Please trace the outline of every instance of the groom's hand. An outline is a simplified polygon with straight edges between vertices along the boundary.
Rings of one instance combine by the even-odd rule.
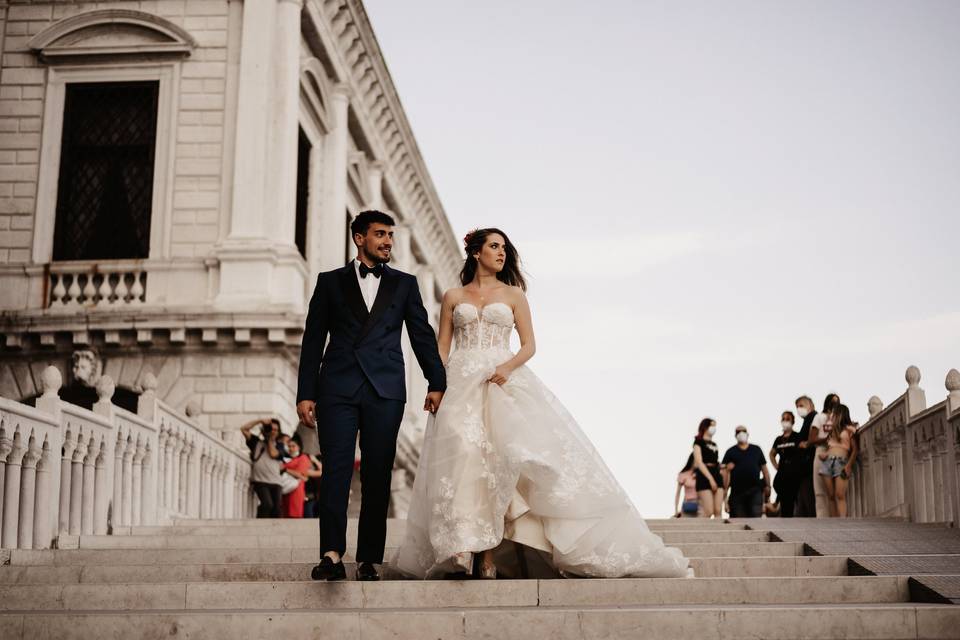
[[[311,400],[303,400],[296,405],[298,416],[301,422],[311,428],[316,428],[317,426],[315,411],[315,402]]]
[[[440,405],[444,392],[440,391],[427,392],[424,406],[424,410],[435,414]]]

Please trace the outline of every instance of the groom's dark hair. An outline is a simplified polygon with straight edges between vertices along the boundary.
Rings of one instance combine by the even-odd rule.
[[[377,210],[365,210],[358,214],[351,224],[351,235],[356,234],[365,235],[371,224],[378,223],[390,226],[395,226],[397,222],[389,215]]]

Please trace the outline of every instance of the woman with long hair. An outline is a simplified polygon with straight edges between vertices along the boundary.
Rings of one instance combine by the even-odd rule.
[[[846,493],[849,481],[858,452],[856,437],[856,425],[852,422],[848,407],[842,404],[838,404],[833,407],[830,418],[827,423],[831,427],[826,436],[825,451],[820,461],[819,474],[824,484],[829,502],[830,517],[847,517]]]
[[[822,411],[815,416],[809,431],[809,446],[816,447],[812,463],[813,483],[815,498],[816,517],[827,517],[831,514],[830,499],[827,493],[823,478],[819,473],[820,461],[825,458],[827,437],[832,425],[833,410],[840,402],[839,396],[831,391],[824,399]]]
[[[409,509],[405,538],[391,564],[402,572],[419,578],[463,575],[471,571],[483,578],[552,573],[590,577],[678,577],[688,574],[688,560],[653,534],[572,416],[526,365],[536,351],[533,325],[518,253],[504,231],[490,227],[469,233],[464,240],[466,260],[461,273],[461,285],[443,295],[438,342],[447,373],[447,389],[437,412],[429,417]],[[510,349],[510,338],[515,327],[521,347],[514,353]]]
[[[693,444],[694,467],[696,471],[696,489],[702,514],[708,518],[721,518],[724,501],[723,492],[723,480],[719,460],[719,448],[712,440],[717,428],[716,421],[711,418],[703,418],[699,424],[697,434]]]
[[[696,476],[694,465],[693,454],[691,453],[688,457],[685,465],[678,474],[676,491],[674,501],[674,517],[678,518],[685,517],[697,517],[699,514],[699,502],[696,487]],[[681,490],[683,494],[683,500],[681,503]]]

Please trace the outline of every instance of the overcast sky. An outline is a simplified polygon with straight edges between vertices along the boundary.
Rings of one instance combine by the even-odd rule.
[[[365,0],[368,12],[426,162],[458,237],[476,226],[504,227],[525,261],[539,351],[529,365],[570,409],[646,517],[669,515],[676,474],[688,455],[698,421],[708,415],[718,419],[720,447],[732,446],[734,426],[746,424],[766,452],[779,431],[780,414],[799,394],[811,394],[819,407],[827,391],[836,391],[862,422],[871,394],[889,402],[905,390],[904,369],[916,363],[930,404],[945,398],[944,377],[960,358],[960,1],[898,1],[718,2],[542,1]]]

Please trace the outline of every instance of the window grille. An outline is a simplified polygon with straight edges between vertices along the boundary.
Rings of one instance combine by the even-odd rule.
[[[69,83],[66,88],[57,199],[53,257],[54,261],[138,259],[148,257],[153,189],[159,83],[155,81],[105,83]]]

